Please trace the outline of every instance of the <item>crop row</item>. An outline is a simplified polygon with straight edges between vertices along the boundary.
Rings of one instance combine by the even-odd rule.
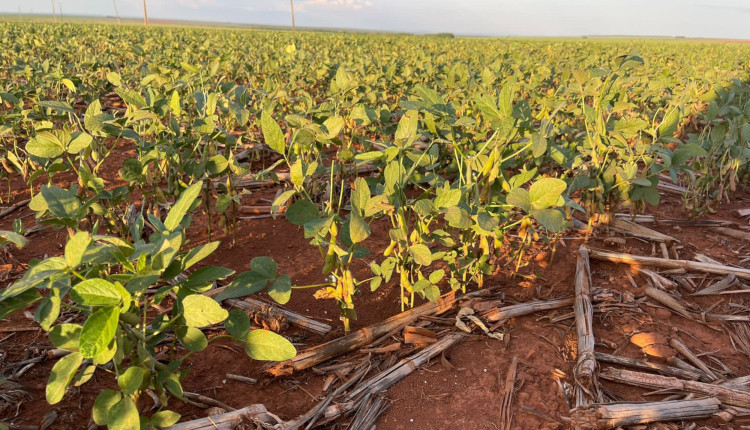
[[[64,255],[32,263],[23,277],[0,292],[0,318],[36,303],[35,317],[56,347],[71,352],[56,364],[46,392],[49,403],[59,402],[69,384],[84,384],[98,367],[116,374],[120,392],[103,391],[93,409],[96,424],[164,427],[180,417],[166,410],[140,418],[133,399],[150,387],[166,406],[169,395],[181,398],[182,358],[174,357],[175,340],[191,354],[205,348],[209,341],[199,329],[219,323],[256,360],[285,360],[296,353],[287,340],[266,330],[252,330],[244,312],[222,310],[219,301],[265,291],[280,304],[289,301],[292,283],[267,256],[253,259],[247,273],[196,264],[219,247],[218,241],[182,251],[192,212],[199,211],[228,230],[236,230],[243,190],[250,180],[287,178],[271,209],[299,227],[320,254],[322,271],[315,297],[338,301],[345,330],[349,329],[357,293],[390,285],[400,287],[402,310],[420,297],[435,301],[444,291],[480,287],[507,253],[520,265],[524,250],[537,240],[553,243],[575,217],[585,220],[625,208],[633,213],[660,202],[659,183],[666,180],[686,186],[685,207],[699,215],[742,184],[747,174],[750,134],[747,71],[748,47],[741,45],[643,40],[619,41],[450,40],[427,37],[265,32],[4,23],[0,31],[9,45],[0,55],[0,155],[11,200],[13,183],[23,181],[33,195],[29,204],[41,223],[68,231]],[[378,218],[388,221],[390,245],[375,257],[364,247]],[[112,186],[101,177],[110,156],[126,144],[136,155],[123,163]],[[356,280],[351,267],[355,259],[368,259],[373,276]],[[18,221],[0,240],[25,245],[24,228]],[[63,309],[86,315],[84,324],[57,323]],[[173,340],[169,363],[156,360],[156,347]],[[167,300],[172,312],[151,319],[146,310]],[[214,300],[202,294],[226,279],[232,279]],[[64,188],[55,177],[72,174],[78,180]]]

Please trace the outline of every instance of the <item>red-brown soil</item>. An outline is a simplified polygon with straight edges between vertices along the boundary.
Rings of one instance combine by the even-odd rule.
[[[500,409],[506,370],[513,356],[519,359],[513,429],[549,429],[565,427],[527,411],[529,407],[558,421],[570,410],[552,376],[558,371],[571,384],[576,351],[574,318],[551,324],[549,316],[571,313],[571,309],[518,318],[505,325],[506,342],[488,339],[465,341],[448,352],[447,358],[456,369],[448,370],[438,360],[402,380],[385,394],[392,404],[377,422],[381,430],[492,429],[500,427]],[[294,419],[319,402],[324,378],[309,371],[271,381],[262,374],[262,363],[249,360],[241,349],[230,342],[215,342],[204,352],[191,356],[184,389],[215,398],[236,408],[259,402],[284,419]],[[748,357],[734,350],[727,334],[673,314],[648,300],[640,304],[641,313],[595,315],[594,325],[598,350],[643,359],[645,354],[628,339],[637,332],[657,333],[667,338],[678,337],[694,351],[712,353],[740,377],[749,373]],[[321,257],[306,241],[300,229],[283,219],[265,219],[240,220],[235,242],[216,228],[212,240],[222,240],[222,247],[205,262],[242,272],[254,256],[270,256],[278,262],[280,272],[290,274],[294,285],[314,284],[323,281]],[[533,247],[526,255],[527,265],[516,274],[511,263],[500,268],[499,273],[486,280],[486,286],[502,285],[508,303],[572,295],[577,250],[584,238],[572,232],[561,239],[553,255],[541,245]],[[87,428],[93,399],[102,388],[115,385],[112,377],[100,371],[89,383],[69,392],[61,403],[50,407],[44,399],[44,389],[52,362],[33,368],[18,380],[31,397],[3,413],[0,420],[20,425],[36,425],[51,408],[60,416],[51,428],[68,429]],[[680,258],[690,259],[699,252],[727,264],[738,264],[749,253],[743,244],[703,228],[658,226],[654,227],[681,240]],[[49,347],[45,334],[40,330],[20,331],[37,326],[21,313],[0,322],[0,365],[16,362]],[[313,335],[297,337],[300,350],[343,334],[335,302],[313,299],[313,290],[295,290],[286,308],[330,323],[336,329],[324,339]],[[15,262],[0,269],[0,286],[6,286],[23,272],[23,264],[31,259],[61,254],[66,233],[49,230],[33,235],[26,249],[10,251]],[[372,294],[367,287],[354,301],[360,318],[352,324],[354,329],[373,324],[399,312],[399,291],[396,285],[387,285]],[[646,280],[636,274],[637,289],[632,286],[623,266],[592,261],[594,285],[642,298]],[[685,294],[684,300],[702,309],[719,303],[716,312],[725,312],[727,303],[745,304],[747,295],[692,297]],[[603,382],[607,394],[625,400],[638,401],[663,399],[667,394],[647,396],[645,390]],[[742,191],[734,196],[734,202],[720,204],[709,218],[748,224],[730,214],[732,209],[750,206],[750,195]],[[606,246],[601,235],[590,239],[590,246],[652,256],[652,245],[630,238],[624,246]],[[648,210],[659,218],[687,218],[678,199],[666,196],[661,206]],[[386,223],[375,222],[372,237],[366,241],[376,259],[387,244]],[[190,247],[207,242],[205,216],[196,212],[194,226],[189,230]],[[33,213],[25,207],[0,220],[0,230],[10,230],[13,219],[21,218],[27,228],[35,224]],[[246,204],[264,205],[276,194],[276,189],[261,189],[244,198]],[[186,417],[203,417],[202,411],[173,399],[171,405]],[[114,182],[116,169],[128,155],[126,146],[110,160],[109,179]],[[259,384],[251,385],[226,379],[227,372],[261,379]],[[28,191],[20,180],[15,180],[13,202],[28,198]],[[370,276],[365,260],[354,266],[359,280]],[[699,424],[718,429],[719,425],[713,419]],[[72,178],[59,175],[55,179],[61,183]]]

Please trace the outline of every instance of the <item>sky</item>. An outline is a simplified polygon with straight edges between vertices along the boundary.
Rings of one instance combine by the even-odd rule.
[[[296,23],[300,26],[422,33],[450,32],[459,35],[512,36],[567,36],[600,35],[675,36],[715,38],[750,39],[750,0],[454,0],[294,0]],[[289,0],[147,0],[149,18],[273,25],[291,25]],[[114,1],[122,17],[142,17],[142,0],[55,0],[65,15],[114,16]],[[51,14],[51,0],[0,0],[0,13],[17,13],[20,6],[22,13]]]

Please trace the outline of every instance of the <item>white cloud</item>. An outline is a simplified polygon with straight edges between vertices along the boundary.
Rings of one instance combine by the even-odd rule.
[[[244,11],[253,12],[289,12],[289,3],[280,4],[277,2],[273,2],[275,3],[269,5],[265,4],[261,6],[246,6],[242,8]]]
[[[223,6],[221,2],[217,0],[179,0],[178,2],[180,6],[186,7],[190,9],[199,9],[205,7],[221,7]]]
[[[361,10],[367,7],[371,7],[372,3],[368,0],[304,0],[296,8],[297,10],[302,11],[319,8],[322,9],[355,10]]]

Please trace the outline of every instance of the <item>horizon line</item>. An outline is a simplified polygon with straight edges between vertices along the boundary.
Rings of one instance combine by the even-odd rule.
[[[609,34],[545,35],[525,35],[515,34],[494,35],[483,33],[461,33],[446,31],[424,32],[413,32],[364,28],[340,27],[325,27],[303,26],[297,25],[297,30],[313,32],[333,32],[372,33],[394,35],[428,36],[432,35],[449,34],[456,37],[477,38],[516,38],[547,39],[612,38],[635,39],[661,39],[711,41],[748,41],[750,38],[723,38],[704,36],[667,35]],[[255,23],[245,23],[226,21],[192,20],[188,19],[153,17],[149,16],[149,23],[158,26],[172,23],[195,24],[205,24],[214,28],[235,29],[246,27],[245,29],[262,29],[292,31],[292,25]],[[54,15],[47,13],[38,13],[30,12],[22,13],[2,11],[0,17],[12,22],[12,17],[42,17],[54,19]],[[116,15],[96,15],[76,14],[72,15],[62,16],[62,20],[67,18],[98,19],[117,21]],[[120,16],[120,21],[137,22],[142,22],[143,18],[139,16]],[[78,24],[99,24],[93,23],[79,22]]]

